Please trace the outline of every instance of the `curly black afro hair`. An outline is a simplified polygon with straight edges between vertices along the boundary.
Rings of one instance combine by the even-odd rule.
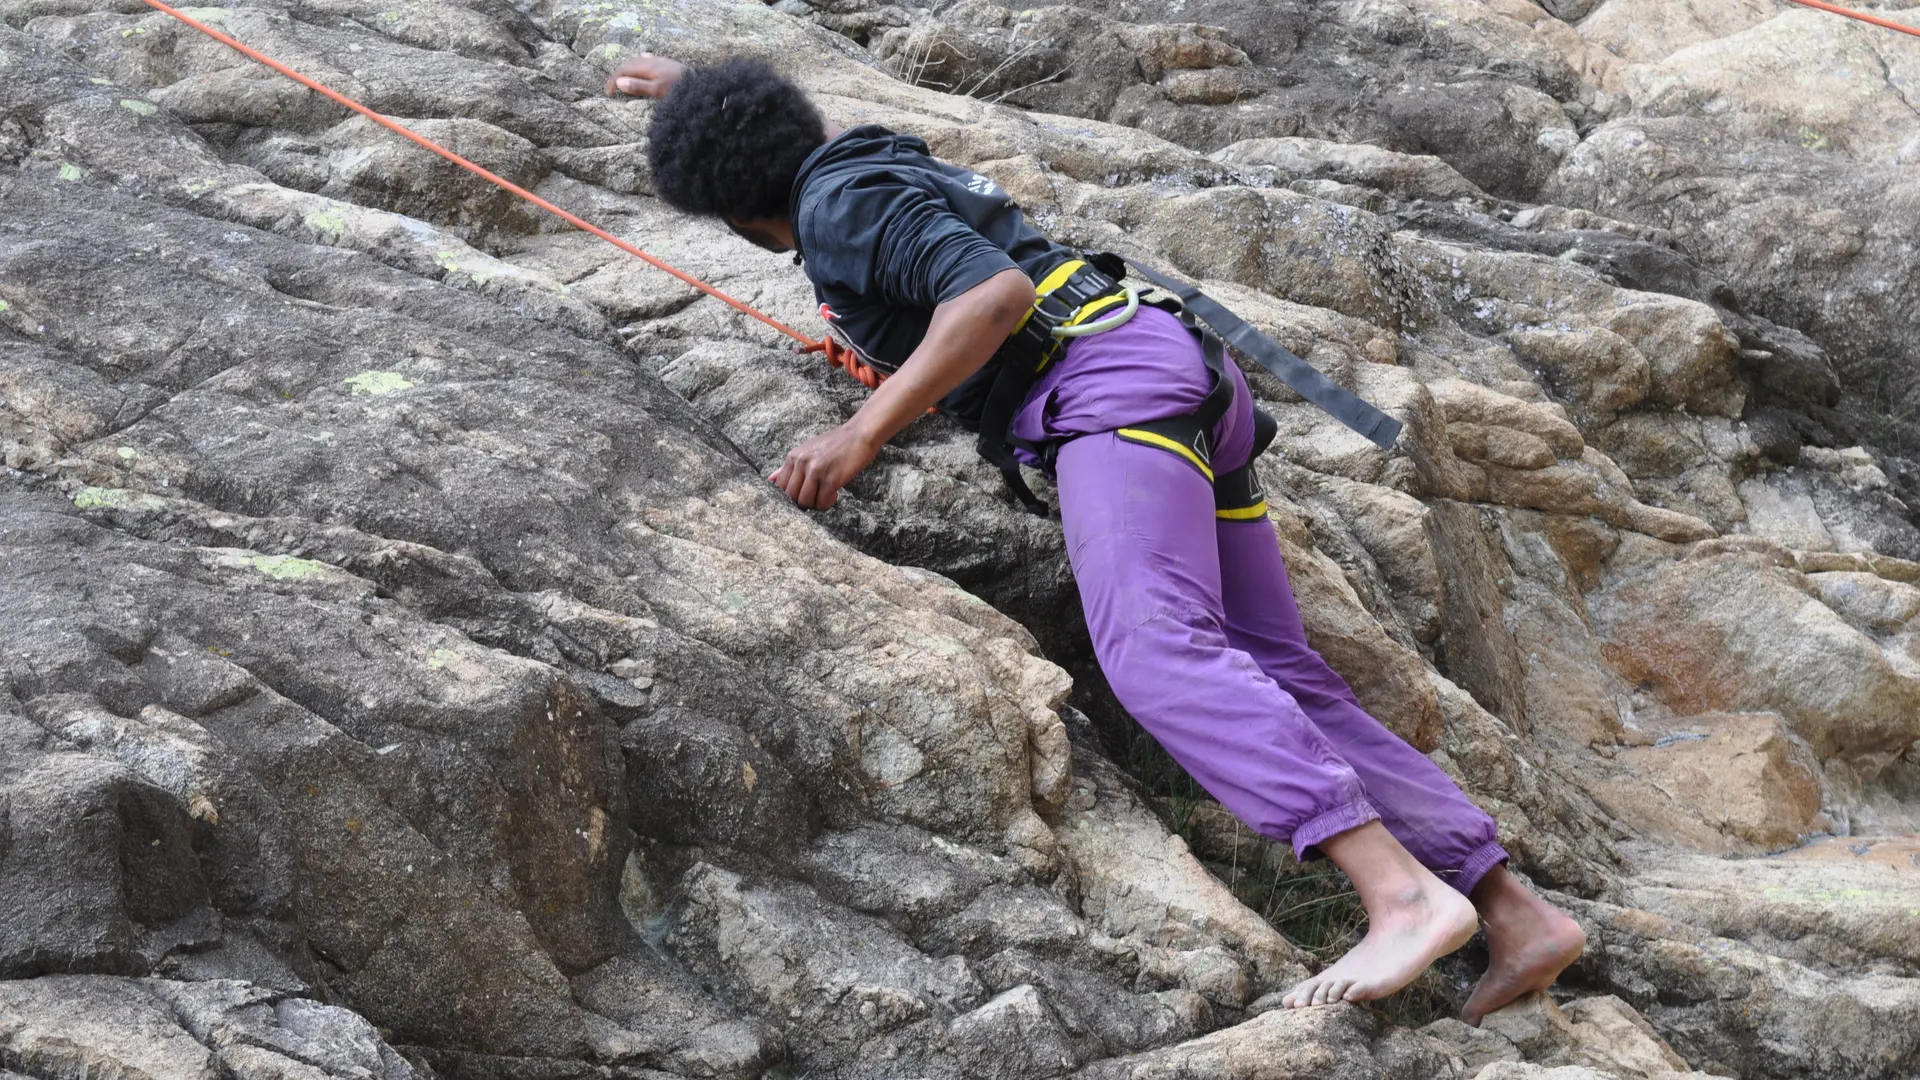
[[[736,219],[784,218],[789,214],[789,195],[804,160],[827,140],[823,118],[801,89],[759,60],[734,58],[712,67],[689,70],[652,113],[648,153],[656,192],[672,206],[684,212]]]

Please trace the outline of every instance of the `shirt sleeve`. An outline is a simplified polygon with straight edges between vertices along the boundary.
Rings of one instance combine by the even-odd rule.
[[[803,250],[814,271],[853,291],[894,305],[930,309],[1017,265],[1007,253],[973,229],[935,193],[885,174],[863,176],[822,194],[801,223]]]

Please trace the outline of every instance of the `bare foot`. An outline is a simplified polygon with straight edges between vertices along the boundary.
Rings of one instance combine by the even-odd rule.
[[[1476,1027],[1486,1015],[1528,993],[1545,990],[1582,954],[1586,940],[1584,930],[1573,919],[1533,893],[1499,866],[1477,885],[1472,898],[1485,920],[1491,963],[1462,1012],[1461,1021]]]
[[[1406,886],[1383,897],[1369,908],[1369,929],[1363,940],[1337,962],[1293,988],[1282,999],[1288,1008],[1378,999],[1397,991],[1418,977],[1433,961],[1462,947],[1474,935],[1478,922],[1474,908],[1467,898],[1422,869]]]

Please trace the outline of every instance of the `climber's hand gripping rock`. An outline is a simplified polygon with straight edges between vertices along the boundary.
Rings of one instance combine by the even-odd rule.
[[[664,98],[687,70],[686,65],[671,59],[643,53],[623,61],[608,80],[605,91],[609,97],[621,95],[652,98]]]
[[[897,372],[880,384],[855,415],[843,425],[803,443],[788,454],[785,463],[769,478],[803,508],[831,509],[841,488],[863,470],[887,441],[985,365],[1033,306],[1034,284],[1020,269],[1007,269],[936,307],[923,341]]]

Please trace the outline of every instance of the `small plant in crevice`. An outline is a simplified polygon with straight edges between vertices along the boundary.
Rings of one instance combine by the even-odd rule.
[[[1867,410],[1869,437],[1875,441],[1884,452],[1899,455],[1907,453],[1915,415],[1914,386],[1890,386],[1888,372],[1883,369],[1877,374]]]
[[[1143,789],[1167,820],[1169,829],[1188,843],[1189,848],[1199,850],[1193,828],[1192,811],[1199,802],[1211,798],[1160,745],[1150,734],[1129,720],[1130,729],[1122,765],[1126,772],[1141,784]]]
[[[886,61],[887,69],[904,82],[944,93],[979,98],[990,103],[1000,103],[1026,90],[1065,78],[1071,70],[1071,63],[1025,83],[991,92],[989,88],[1005,82],[1003,78],[1043,51],[1044,43],[1036,40],[1022,42],[1013,48],[992,67],[966,75],[944,78],[949,61],[957,61],[956,71],[976,59],[966,39],[942,34],[923,34],[910,41],[903,50]]]

